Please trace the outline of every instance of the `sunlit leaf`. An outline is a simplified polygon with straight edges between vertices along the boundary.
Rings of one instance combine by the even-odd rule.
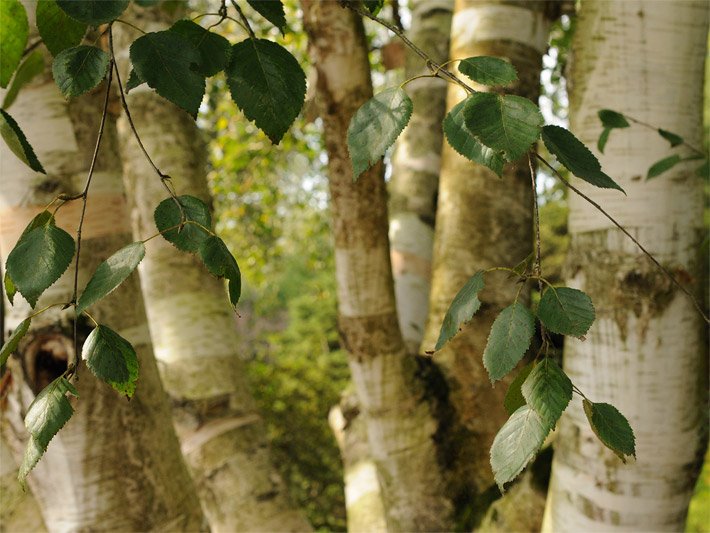
[[[458,68],[460,72],[479,84],[491,86],[505,86],[509,85],[518,79],[517,71],[511,63],[503,59],[497,57],[483,56],[477,56],[464,59],[459,64]]]
[[[19,0],[0,0],[0,87],[5,88],[9,83],[22,58],[29,34],[29,25],[25,8]]]

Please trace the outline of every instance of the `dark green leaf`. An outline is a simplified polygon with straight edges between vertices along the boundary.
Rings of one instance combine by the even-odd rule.
[[[16,121],[4,110],[0,108],[0,134],[9,148],[16,156],[33,170],[37,172],[46,173],[40,162],[39,162],[35,153]]]
[[[53,216],[50,212],[45,210],[40,213],[33,218],[23,231],[20,237],[20,241],[24,237],[30,232],[36,228],[47,225],[48,224],[53,223]]]
[[[145,82],[144,80],[140,79],[135,70],[136,69],[131,69],[128,79],[126,82],[125,87],[126,93],[128,93]]]
[[[582,291],[566,287],[548,288],[544,293],[540,301],[537,313],[540,320],[546,328],[555,333],[580,337],[586,334],[595,318],[595,311],[591,299]]]
[[[99,265],[80,297],[77,304],[76,312],[80,314],[89,307],[115,290],[136,268],[145,255],[145,245],[139,241],[128,245],[115,253]]]
[[[28,18],[23,4],[18,0],[0,0],[0,59],[0,87],[6,88],[21,60],[28,39],[29,31]]]
[[[298,62],[286,49],[271,41],[259,39],[247,39],[233,46],[230,63],[226,70],[227,80],[232,98],[248,119],[253,121],[270,139],[273,143],[279,143],[281,139],[298,115],[304,102],[306,85],[305,75]]]
[[[603,153],[610,134],[611,130],[610,128],[604,128],[598,140],[597,145],[598,149],[600,153]]]
[[[569,131],[562,127],[547,125],[542,130],[542,138],[548,150],[557,157],[558,161],[576,176],[597,187],[616,189],[625,193],[623,189],[609,176],[602,172],[600,163],[590,150]]]
[[[479,84],[491,86],[506,86],[516,81],[518,77],[515,67],[509,62],[498,57],[482,56],[466,58],[460,62],[458,68],[460,72]]]
[[[143,80],[160,95],[175,104],[184,109],[194,117],[197,113],[205,91],[205,77],[195,70],[202,63],[202,57],[190,40],[173,31],[163,31],[146,34],[134,41],[130,48],[130,58],[138,77]]]
[[[467,128],[464,121],[464,108],[467,100],[463,100],[454,106],[444,119],[443,124],[443,130],[447,140],[454,150],[471,161],[484,165],[490,169],[500,177],[502,174],[504,162],[502,157],[492,149],[480,143]]]
[[[205,230],[211,228],[211,216],[208,206],[198,198],[187,195],[178,197],[187,221],[192,221],[198,224],[186,224],[181,228],[167,230],[181,224],[181,212],[173,198],[167,198],[160,203],[154,213],[154,219],[157,227],[165,239],[181,250],[196,253],[201,245],[211,235]]]
[[[188,39],[199,52],[201,59],[199,66],[200,73],[204,76],[208,77],[216,74],[227,66],[231,50],[229,41],[220,35],[209,31],[198,24],[190,20],[179,20],[171,27],[169,31],[174,32]]]
[[[493,323],[483,355],[483,363],[493,383],[503,377],[514,368],[524,355],[528,348],[535,331],[535,319],[533,313],[524,305],[517,302],[503,309]]]
[[[603,109],[598,112],[598,116],[604,127],[609,129],[620,128],[626,128],[630,126],[629,122],[627,120],[624,115],[615,111],[607,109]]]
[[[363,0],[363,3],[368,10],[374,15],[377,15],[384,5],[385,0]]]
[[[531,101],[523,97],[490,93],[475,93],[468,98],[464,109],[465,123],[469,130],[485,145],[497,151],[502,152],[507,161],[515,161],[525,154],[540,135],[540,129],[544,121],[538,107]]]
[[[8,300],[11,305],[14,305],[14,297],[17,291],[16,287],[15,287],[14,283],[6,271],[4,278],[4,284],[5,292],[7,296]]]
[[[53,216],[46,224],[36,227],[22,236],[8,256],[6,268],[17,289],[33,307],[43,292],[56,281],[66,271],[73,257],[75,246],[73,238],[66,232],[56,226]]]
[[[119,17],[128,6],[130,0],[57,0],[57,3],[62,10],[71,17],[76,20],[93,26],[97,26],[111,21]]]
[[[701,166],[696,169],[696,175],[701,178],[706,179],[710,178],[710,163],[707,159]]]
[[[521,369],[509,386],[504,399],[504,406],[509,415],[511,415],[520,407],[527,405],[521,391],[521,387],[533,368],[533,363],[531,362]]]
[[[21,88],[26,85],[39,74],[44,71],[44,59],[41,51],[36,50],[25,58],[18,68],[6,93],[3,100],[2,107],[7,110],[15,100]]]
[[[498,432],[495,438],[490,451],[490,460],[496,483],[497,483],[502,492],[505,484],[513,480],[535,456],[544,442],[549,430],[539,416],[531,407],[524,405],[513,414]]]
[[[657,129],[658,133],[665,139],[670,142],[671,147],[674,147],[684,143],[684,141],[682,137],[672,132],[661,129]]]
[[[146,8],[155,6],[159,4],[161,0],[134,0],[135,3],[141,7],[142,7]]]
[[[402,88],[389,88],[377,94],[362,105],[352,117],[347,134],[348,148],[352,162],[355,180],[382,157],[386,151],[390,147],[409,122],[413,109],[413,102]]]
[[[280,30],[282,34],[285,34],[286,22],[284,7],[281,0],[247,0],[248,4],[256,11]]]
[[[219,237],[211,236],[200,245],[199,253],[205,265],[210,273],[219,278],[225,278],[229,280],[229,291],[230,301],[233,306],[237,306],[241,293],[241,275],[236,261],[222,240]]]
[[[86,24],[78,21],[68,16],[57,4],[56,0],[41,0],[37,2],[36,19],[36,24],[42,40],[52,55],[55,56],[64,50],[71,47],[77,46],[82,40],[87,28]]]
[[[635,437],[632,429],[628,421],[614,406],[604,403],[594,403],[584,399],[583,405],[585,413],[592,429],[602,443],[610,449],[625,463],[627,456],[635,456]]]
[[[675,154],[658,161],[651,166],[648,171],[646,180],[654,178],[671,169],[677,164],[682,161],[681,155]]]
[[[89,335],[84,343],[82,350],[82,357],[86,362],[87,366],[95,376],[104,381],[120,393],[130,398],[135,392],[139,371],[139,364],[137,355],[132,345],[117,333],[106,326],[98,325]]]
[[[545,357],[540,363],[536,365],[521,387],[521,391],[526,402],[530,406],[538,413],[549,429],[553,428],[572,398],[572,382],[556,362],[549,357]]]
[[[435,350],[441,349],[449,340],[455,336],[463,324],[471,320],[480,307],[481,303],[478,297],[479,292],[484,288],[484,282],[483,271],[479,271],[471,277],[455,296],[444,318],[436,345]]]
[[[105,77],[108,71],[109,57],[106,52],[94,46],[81,45],[64,50],[55,57],[52,68],[54,79],[63,95],[67,98],[79,96],[96,87]]]
[[[31,322],[31,318],[27,318],[20,323],[7,340],[0,350],[0,366],[4,365],[11,354],[18,348],[20,340],[23,338],[28,331]]]
[[[56,434],[66,423],[73,413],[73,409],[66,395],[68,393],[78,397],[78,393],[74,386],[64,377],[60,376],[41,391],[30,405],[24,420],[27,429],[34,439],[38,446],[45,450],[52,439]]]

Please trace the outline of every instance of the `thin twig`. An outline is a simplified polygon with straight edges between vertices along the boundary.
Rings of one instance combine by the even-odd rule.
[[[23,52],[22,55],[23,58],[29,54],[36,48],[41,44],[43,43],[43,39],[38,39],[27,47]]]
[[[536,187],[536,176],[532,161],[530,154],[528,154],[528,160],[531,179],[531,183],[533,199],[534,232],[536,249],[535,251],[534,272],[537,276],[541,276],[541,244],[540,229],[539,208]],[[542,283],[540,280],[540,292],[542,292]]]
[[[248,20],[241,9],[238,4],[235,0],[230,0],[233,6],[238,13],[240,18],[242,21],[251,39],[256,39],[256,35],[252,29]]]
[[[698,301],[693,294],[682,285],[669,270],[660,263],[639,241],[596,202],[573,185],[567,180],[551,165],[542,157],[538,154],[535,154],[537,158],[553,172],[566,186],[593,206],[609,220],[637,246],[642,252],[646,256],[664,273],[673,284],[686,294],[705,321],[710,324],[710,319],[707,315]]]
[[[392,18],[396,26],[402,31],[404,31],[404,27],[403,25],[400,11],[399,0],[391,0],[392,10]]]
[[[120,19],[115,19],[115,22],[118,22],[128,26],[138,31],[143,34],[147,33],[142,29],[130,22]]]
[[[648,123],[630,116],[624,113],[623,112],[623,116],[630,121],[637,124],[657,132],[661,129]],[[707,153],[699,149],[693,145],[683,140],[681,144],[682,144],[703,157],[703,158],[707,158]]]

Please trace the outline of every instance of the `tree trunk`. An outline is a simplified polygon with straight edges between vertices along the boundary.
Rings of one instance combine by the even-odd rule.
[[[596,440],[577,400],[560,420],[544,525],[547,531],[683,531],[690,496],[703,454],[707,428],[707,349],[705,324],[689,300],[624,236],[591,206],[572,194],[570,198],[570,223],[569,284],[587,292],[594,302],[597,318],[585,341],[567,339],[563,366],[573,381],[592,401],[612,403],[628,418],[635,433],[637,460],[626,465]],[[708,27],[708,11],[706,2],[648,2],[622,0],[582,3],[573,48],[570,112],[573,132],[591,148],[602,130],[596,112],[601,108],[609,108],[681,135],[690,145],[702,146],[702,77]],[[628,197],[609,190],[594,189],[576,182],[681,279],[693,280],[694,291],[699,294],[707,264],[699,254],[703,235],[703,181],[693,173],[699,163],[681,164],[650,182],[643,179],[650,165],[671,153],[667,142],[651,129],[636,126],[612,132],[601,165],[628,193]]]
[[[450,505],[445,496],[432,437],[436,430],[436,424],[421,391],[413,384],[418,360],[408,357],[397,320],[387,230],[386,194],[382,164],[377,164],[353,183],[353,173],[346,143],[346,133],[352,115],[373,94],[363,26],[360,18],[337,3],[303,0],[304,23],[309,39],[309,51],[317,72],[317,96],[323,121],[328,160],[335,243],[336,272],[339,302],[339,325],[343,344],[349,353],[350,366],[360,407],[366,423],[371,454],[376,464],[383,493],[388,529],[396,531],[448,530]]]
[[[121,530],[125,531],[152,530],[198,531],[203,525],[203,516],[170,421],[170,410],[157,372],[137,277],[132,275],[117,291],[89,309],[94,318],[119,332],[135,346],[141,364],[137,391],[130,402],[92,375],[84,364],[80,364],[77,386],[80,395],[74,416],[49,445],[48,451],[28,479],[47,525],[51,531]],[[82,189],[95,143],[105,90],[102,85],[90,94],[67,103],[60,94],[49,72],[23,89],[10,111],[28,136],[47,172],[46,176],[33,173],[3,146],[0,152],[2,187],[0,191],[0,249],[6,258],[26,224],[58,193],[76,194]],[[74,355],[72,337],[74,310],[54,308],[36,317],[17,354],[9,362],[13,378],[3,425],[3,435],[20,458],[27,438],[22,417],[33,397],[53,378],[60,375]],[[79,287],[83,287],[101,261],[131,241],[117,152],[114,116],[109,117],[89,196],[81,252]],[[73,266],[39,299],[38,310],[49,303],[71,301],[73,285]],[[75,201],[58,210],[57,224],[73,234],[77,226],[81,202]],[[8,307],[7,328],[15,327],[31,311],[18,294],[14,307]],[[92,328],[81,318],[78,327],[80,342]]]
[[[32,532],[43,533],[47,531],[41,514],[41,510],[31,491],[24,491],[17,479],[18,471],[18,465],[9,447],[4,438],[0,435],[0,533]]]
[[[264,425],[249,390],[243,362],[239,355],[235,315],[228,300],[223,282],[211,276],[195,256],[179,251],[162,238],[147,242],[147,255],[140,265],[141,281],[156,354],[164,384],[173,403],[173,416],[185,457],[191,469],[212,532],[258,531],[304,531],[312,529],[307,521],[290,503],[286,487],[272,464]],[[128,104],[141,140],[158,167],[173,178],[173,185],[178,194],[189,194],[211,203],[206,177],[206,148],[194,119],[143,85],[129,93]],[[125,181],[131,209],[134,235],[143,236],[156,232],[152,211],[166,196],[165,190],[138,146],[126,120],[122,118],[119,124]],[[124,17],[146,31],[164,30],[175,17],[158,8],[149,10],[132,8]],[[127,50],[128,37],[135,38],[140,34],[121,27],[122,50]],[[127,60],[122,66],[122,80],[127,80]]]

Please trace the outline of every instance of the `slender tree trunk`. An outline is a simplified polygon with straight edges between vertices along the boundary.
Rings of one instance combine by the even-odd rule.
[[[595,304],[597,319],[583,342],[569,338],[565,346],[564,367],[574,382],[592,401],[612,403],[627,417],[635,433],[637,459],[625,465],[594,438],[579,402],[573,402],[560,422],[545,519],[547,531],[681,531],[706,442],[707,420],[707,328],[689,300],[605,218],[573,194],[570,198],[570,223],[569,284],[587,292]],[[594,146],[602,128],[596,116],[599,108],[610,108],[681,135],[690,145],[702,146],[702,77],[708,27],[708,8],[705,2],[648,2],[623,0],[582,3],[573,48],[570,112],[573,132],[589,146]],[[575,184],[595,198],[663,264],[700,291],[707,264],[700,256],[700,244],[703,239],[703,181],[693,173],[699,163],[681,164],[650,182],[642,178],[651,164],[671,153],[668,144],[655,131],[635,125],[628,129],[613,131],[601,160],[603,168],[628,192],[628,196]]]
[[[249,390],[243,362],[239,355],[235,315],[228,301],[223,282],[212,277],[194,256],[179,251],[162,238],[147,242],[147,254],[140,267],[141,281],[161,376],[173,404],[173,415],[184,454],[191,468],[202,504],[213,532],[257,531],[305,531],[311,529],[307,521],[290,503],[286,487],[272,464],[264,425]],[[211,203],[206,177],[206,148],[195,122],[187,114],[142,85],[128,95],[129,108],[143,143],[160,169],[172,177],[177,194],[189,194]],[[165,190],[141,151],[124,116],[120,122],[124,175],[136,238],[154,233],[153,210],[166,196]],[[164,30],[175,17],[158,8],[147,10],[134,8],[125,15],[129,20],[146,31]],[[120,43],[140,36],[123,28]],[[123,80],[127,79],[127,60],[122,66]]]
[[[124,531],[153,530],[196,531],[202,528],[203,516],[171,423],[169,407],[157,372],[137,277],[132,275],[118,290],[89,310],[97,320],[118,331],[135,346],[140,362],[140,377],[135,395],[129,403],[105,383],[98,381],[82,363],[76,385],[80,396],[73,417],[54,439],[29,480],[47,526],[52,531],[120,530]],[[67,103],[60,94],[49,72],[22,90],[11,110],[33,145],[48,174],[34,174],[3,146],[0,150],[0,249],[6,258],[26,224],[58,193],[76,194],[82,189],[95,143],[104,95],[103,85],[90,94]],[[27,439],[22,416],[36,393],[64,370],[73,356],[73,309],[54,308],[33,319],[32,328],[20,345],[19,356],[8,361],[13,379],[4,416],[3,435],[19,459]],[[83,231],[79,286],[83,287],[100,262],[131,240],[117,151],[114,116],[109,117],[89,196],[87,215]],[[38,309],[47,304],[72,300],[73,267],[39,299]],[[75,201],[58,211],[58,224],[73,234],[76,230],[81,203]],[[18,294],[14,307],[8,307],[7,328],[14,327],[31,312],[29,307]],[[81,318],[78,328],[80,340],[86,337],[91,327]]]
[[[368,439],[382,488],[389,530],[397,531],[448,530],[450,505],[445,496],[432,435],[436,430],[436,424],[421,391],[414,386],[414,375],[418,364],[415,358],[408,357],[397,320],[387,230],[386,192],[381,163],[376,165],[353,183],[352,168],[346,145],[346,133],[352,114],[373,94],[362,20],[337,3],[302,0],[304,20],[310,43],[309,50],[317,71],[317,95],[323,120],[334,222],[336,270],[339,301],[339,323],[342,341],[349,353],[351,370],[359,403],[367,426]]]

